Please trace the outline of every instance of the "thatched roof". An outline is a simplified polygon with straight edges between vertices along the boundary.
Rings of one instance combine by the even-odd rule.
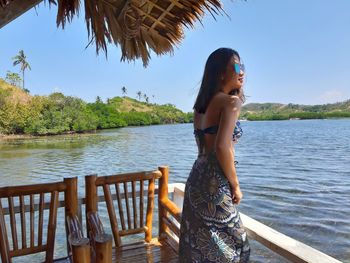
[[[154,51],[158,56],[173,51],[173,47],[180,43],[183,38],[183,27],[193,27],[194,23],[202,18],[206,10],[210,12],[214,16],[222,12],[222,5],[220,0],[84,0],[85,10],[85,17],[87,28],[89,35],[89,44],[95,41],[96,47],[96,52],[103,51],[107,54],[107,47],[108,43],[113,43],[121,48],[122,54],[121,60],[128,60],[129,61],[141,58],[146,67],[150,58],[150,50]],[[0,28],[26,11],[41,2],[41,0],[0,0]],[[80,0],[47,0],[51,4],[58,5],[57,26],[65,27],[79,11],[80,5]]]

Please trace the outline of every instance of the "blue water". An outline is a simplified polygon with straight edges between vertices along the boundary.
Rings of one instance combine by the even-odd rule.
[[[268,225],[277,230],[345,262],[350,262],[350,120],[307,120],[303,121],[284,121],[242,122],[244,133],[236,147],[237,170],[244,197],[239,207],[240,211]],[[197,150],[193,136],[192,124],[179,124],[142,127],[133,127],[104,131],[91,135],[46,137],[31,139],[0,141],[0,186],[55,181],[68,176],[80,176],[80,196],[84,195],[83,176],[90,174],[108,175],[121,172],[156,169],[160,165],[170,165],[170,182],[185,182],[197,154]],[[252,241],[252,259],[256,262],[267,262],[262,259],[262,255],[268,255],[268,262],[282,262],[282,259]]]

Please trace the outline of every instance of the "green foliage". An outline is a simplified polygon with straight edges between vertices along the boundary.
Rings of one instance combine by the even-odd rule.
[[[126,97],[125,98],[115,97],[108,100],[108,104],[100,103],[92,103],[88,104],[88,108],[95,113],[98,119],[97,129],[125,127],[126,126],[137,126],[157,124],[179,123],[190,122],[193,118],[193,113],[186,114],[179,110],[173,105],[169,104],[163,105],[148,104],[147,102],[140,102],[134,99]]]
[[[147,95],[143,95],[146,101],[142,102],[128,97],[116,97],[109,99],[104,103],[98,95],[94,103],[87,103],[80,99],[62,94],[57,92],[47,96],[31,96],[23,92],[23,90],[8,84],[4,80],[0,79],[0,134],[18,134],[49,135],[76,132],[82,132],[99,129],[120,128],[118,127],[176,123],[185,123],[193,121],[193,113],[184,113],[171,104],[159,105],[149,103]]]
[[[285,120],[289,119],[289,116],[285,114],[249,114],[245,116],[246,119],[251,121],[264,120]]]
[[[314,119],[337,118],[345,118],[350,117],[350,100],[346,101],[332,104],[318,105],[309,105],[287,104],[288,105],[273,103],[253,103],[245,105],[242,109],[241,113],[241,117],[250,120],[276,120],[299,119]]]
[[[91,103],[87,105],[87,107],[90,112],[96,116],[97,124],[97,129],[100,129],[115,128],[127,126],[126,122],[119,112],[117,112],[111,104],[97,103]]]
[[[26,134],[41,135],[60,134],[68,132],[82,132],[96,129],[98,121],[97,116],[88,108],[87,104],[80,99],[64,95],[60,93],[54,93],[47,97],[39,96],[32,97],[29,101],[21,103],[14,103],[8,98],[2,99],[0,110],[0,132],[4,134]]]
[[[9,84],[15,86],[20,87],[20,83],[22,82],[22,79],[18,73],[10,72],[12,71],[7,71],[5,79]]]
[[[270,113],[266,112],[258,113],[247,113],[242,117],[245,118],[250,121],[269,120],[278,120],[299,119],[316,119],[337,118],[346,118],[350,117],[350,111],[346,112],[347,111],[337,111],[333,112],[305,112],[283,113]]]
[[[345,112],[347,111],[336,111],[332,112],[329,112],[325,113],[326,118],[341,118],[345,117],[346,118],[350,118],[350,113],[349,111]]]

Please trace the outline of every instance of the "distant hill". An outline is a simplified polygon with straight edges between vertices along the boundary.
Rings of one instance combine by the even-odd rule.
[[[312,119],[329,118],[333,118],[350,117],[350,99],[345,101],[331,104],[315,105],[284,104],[276,103],[251,103],[243,106],[241,113],[241,117],[250,120],[268,120],[291,119]]]
[[[191,113],[185,113],[178,109],[173,104],[166,104],[162,105],[140,101],[127,97],[114,97],[105,102],[97,98],[95,103],[86,103],[82,99],[65,95],[61,93],[53,93],[48,96],[32,96],[18,87],[12,86],[0,78],[0,135],[19,134],[42,135],[52,135],[66,133],[84,132],[99,129],[115,128],[129,126],[149,125],[154,124],[181,123],[192,122],[193,116]]]
[[[175,107],[175,105],[171,104],[165,104],[161,105],[153,103],[149,103],[141,101],[125,96],[121,97],[117,96],[111,99],[108,99],[108,104],[114,107],[115,110],[121,113],[124,112],[129,112],[133,111],[140,112],[153,112],[159,110],[165,109],[166,108],[170,110],[170,108],[172,112],[182,114],[183,112]]]
[[[117,111],[120,112],[128,112],[132,111],[145,112],[149,112],[153,110],[158,105],[154,104],[155,105],[143,102],[137,100],[126,96],[122,97],[117,96],[111,99],[109,99],[108,103],[114,106]]]

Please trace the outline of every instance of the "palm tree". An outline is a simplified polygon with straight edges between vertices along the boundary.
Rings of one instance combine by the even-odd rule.
[[[29,64],[26,59],[26,57],[23,50],[21,50],[20,49],[19,54],[12,58],[14,60],[13,62],[13,66],[15,66],[19,64],[21,65],[21,69],[20,70],[22,73],[22,79],[23,83],[22,88],[25,89],[24,83],[25,85],[24,73],[27,68],[30,70],[31,70],[31,68]]]
[[[97,96],[96,99],[95,103],[102,103],[101,97],[99,96]]]
[[[146,100],[147,96],[146,94],[143,94],[144,99]]]
[[[139,99],[139,101],[140,101],[142,94],[142,93],[143,92],[139,91],[138,90],[137,95]]]
[[[149,102],[149,97],[147,95],[145,98],[146,103],[148,104]]]
[[[125,86],[123,86],[122,89],[122,94],[125,95],[127,94],[127,90]]]

